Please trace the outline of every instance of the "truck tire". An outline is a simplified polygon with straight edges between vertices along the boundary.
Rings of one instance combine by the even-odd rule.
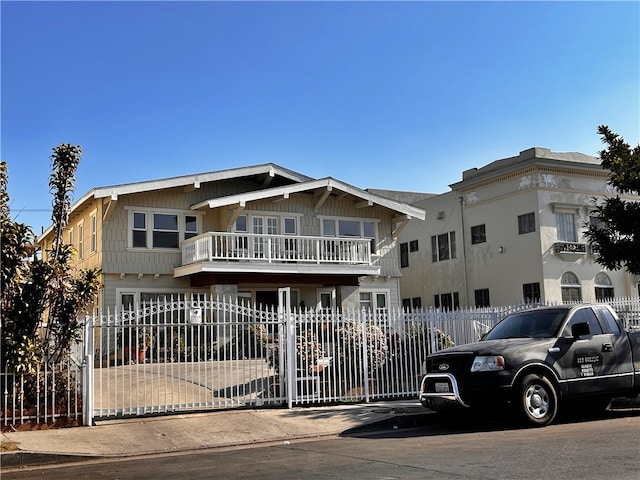
[[[543,375],[537,374],[529,374],[524,377],[517,390],[517,397],[514,402],[519,411],[521,418],[528,424],[534,426],[545,426],[551,423],[554,419],[556,415],[558,407],[558,398],[555,388],[549,379]]]

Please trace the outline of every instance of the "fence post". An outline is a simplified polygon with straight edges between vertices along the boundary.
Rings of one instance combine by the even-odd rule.
[[[83,426],[93,426],[94,398],[94,321],[93,317],[87,315],[85,318],[84,347],[84,359],[82,367],[83,386],[82,390]]]
[[[370,400],[369,395],[370,395],[369,388],[368,355],[368,347],[367,340],[368,342],[367,327],[367,312],[363,309],[360,311],[361,315],[362,337],[362,351],[363,359],[362,357],[363,369],[364,384],[365,394],[365,402],[369,403]],[[373,317],[373,313],[371,313],[372,319]]]

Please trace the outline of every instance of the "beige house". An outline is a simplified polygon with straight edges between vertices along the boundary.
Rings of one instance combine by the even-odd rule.
[[[314,179],[273,164],[263,165],[93,189],[72,205],[66,240],[76,248],[77,268],[101,268],[104,287],[98,304],[101,308],[127,307],[158,298],[181,298],[188,293],[217,294],[267,306],[276,305],[278,287],[291,287],[292,304],[310,307],[377,308],[400,305],[400,274],[397,235],[411,219],[424,220],[426,212],[418,207],[371,193],[331,178]],[[51,245],[53,233],[51,227],[37,239],[45,252]]]
[[[556,153],[544,148],[531,148],[514,157],[497,160],[483,167],[466,170],[461,181],[450,185],[451,191],[440,195],[426,195],[375,191],[391,198],[403,198],[428,212],[427,221],[411,222],[401,232],[399,242],[402,275],[401,280],[402,301],[405,306],[438,307],[448,308],[514,304],[539,300],[553,303],[569,300],[593,301],[614,296],[639,296],[639,278],[622,271],[608,271],[599,265],[584,236],[587,222],[592,221],[593,202],[615,194],[607,184],[607,172],[602,169],[599,159],[579,153]],[[640,197],[625,195],[626,200],[640,201]]]

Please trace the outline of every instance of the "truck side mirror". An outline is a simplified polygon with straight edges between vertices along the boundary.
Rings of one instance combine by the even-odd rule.
[[[575,323],[571,328],[571,333],[573,338],[575,339],[583,336],[587,336],[590,335],[590,331],[589,324],[586,322]]]

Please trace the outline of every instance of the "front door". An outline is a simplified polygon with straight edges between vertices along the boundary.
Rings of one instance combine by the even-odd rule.
[[[276,247],[275,241],[270,243],[267,236],[278,234],[278,221],[277,217],[261,216],[252,216],[252,232],[258,236],[254,237],[253,244],[254,258],[271,258],[271,252],[268,251],[268,245],[272,244],[272,249]]]

